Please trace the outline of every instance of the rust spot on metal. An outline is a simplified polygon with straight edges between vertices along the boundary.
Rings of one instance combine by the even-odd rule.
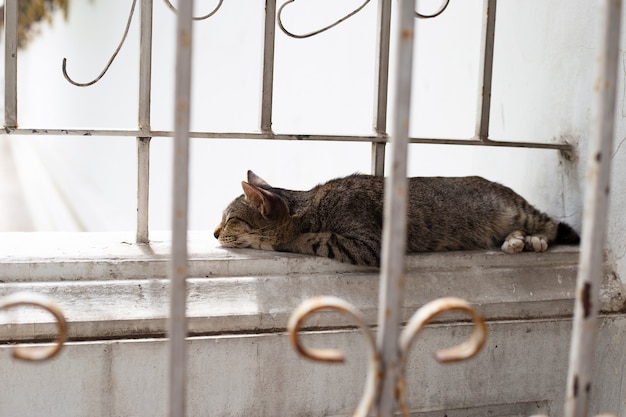
[[[591,288],[591,283],[585,283],[581,295],[581,301],[583,309],[585,319],[590,316],[592,311]]]
[[[598,152],[595,157],[595,160],[598,162],[600,162],[602,158],[602,153],[600,152]]]
[[[578,377],[577,374],[574,378],[573,385],[573,397],[576,398],[578,397],[578,385],[579,385],[578,381]]]
[[[187,111],[189,108],[189,101],[184,99],[181,99],[177,101],[177,106],[178,110],[183,111]]]
[[[189,31],[181,31],[180,42],[181,46],[187,48],[191,46],[191,36]]]
[[[413,36],[413,31],[409,30],[403,30],[401,34],[401,39],[404,40],[408,40],[412,38]]]

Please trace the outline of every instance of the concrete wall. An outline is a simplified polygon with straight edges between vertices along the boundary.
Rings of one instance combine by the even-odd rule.
[[[120,234],[49,234],[43,234],[36,245],[28,235],[4,234],[0,240],[0,250],[6,258],[0,270],[0,296],[19,291],[34,291],[54,299],[67,316],[70,341],[53,361],[33,364],[12,360],[9,355],[14,340],[38,341],[57,333],[51,317],[37,310],[0,312],[0,386],[0,415],[9,417],[55,415],[90,417],[165,415],[167,400],[167,344],[165,340],[168,294],[166,259],[170,250],[169,242],[157,240],[149,246],[129,245]],[[364,322],[376,332],[378,287],[378,271],[341,264],[324,258],[250,250],[207,249],[207,240],[196,232],[190,236],[190,272],[194,278],[188,280],[189,353],[188,416],[247,416],[270,417],[297,416],[349,416],[358,404],[364,388],[368,352],[362,335],[345,315],[320,313],[306,321],[301,337],[304,346],[341,349],[348,359],[344,365],[316,364],[297,356],[285,331],[288,318],[303,300],[322,293],[342,297],[362,313]],[[409,256],[402,318],[405,322],[425,303],[442,296],[463,296],[488,322],[488,339],[481,353],[472,360],[446,365],[437,364],[431,356],[435,350],[459,344],[468,337],[471,326],[457,315],[441,315],[417,337],[410,351],[406,376],[406,398],[413,417],[527,417],[535,414],[562,415],[577,266],[577,249],[562,247],[541,254],[525,253],[510,256],[498,251],[418,254]],[[615,291],[614,283],[606,282],[602,288],[601,316],[591,410],[626,417],[625,394],[626,361],[622,351],[626,328],[624,292]]]

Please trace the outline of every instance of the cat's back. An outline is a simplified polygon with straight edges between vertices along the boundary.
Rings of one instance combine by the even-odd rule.
[[[331,197],[343,199],[349,199],[367,195],[376,198],[382,197],[385,183],[385,179],[374,175],[357,174],[353,174],[346,177],[336,178],[314,187],[311,191],[313,195],[317,194],[321,197]]]
[[[307,209],[312,210],[326,222],[347,224],[353,221],[371,219],[377,223],[382,216],[384,184],[384,178],[376,176],[361,174],[355,174],[334,179],[315,187],[301,196],[302,200],[307,202]]]
[[[491,201],[494,203],[505,201],[517,203],[521,200],[520,196],[508,187],[488,180],[478,176],[468,176],[464,177],[415,177],[409,178],[409,204],[418,206],[429,203],[435,204],[445,202],[447,206],[457,207],[461,209],[468,204],[474,204],[478,203],[482,205]]]

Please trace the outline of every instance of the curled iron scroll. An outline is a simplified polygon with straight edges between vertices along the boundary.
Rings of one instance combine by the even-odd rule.
[[[342,353],[335,349],[310,349],[303,346],[300,342],[298,335],[303,322],[310,314],[320,310],[332,310],[346,313],[350,316],[366,338],[371,359],[369,364],[365,392],[353,416],[367,416],[379,392],[384,370],[375,343],[375,339],[370,330],[363,321],[361,314],[354,306],[339,298],[327,296],[323,296],[310,299],[302,303],[293,313],[288,322],[288,330],[291,342],[295,348],[302,356],[317,361],[339,363],[345,361]],[[404,378],[409,350],[415,338],[434,317],[442,313],[450,311],[461,311],[469,314],[474,324],[472,334],[468,340],[454,347],[441,350],[435,352],[436,359],[441,362],[453,362],[471,358],[480,351],[486,339],[487,331],[484,319],[464,300],[452,297],[448,297],[435,300],[422,306],[411,318],[400,336],[399,344],[401,372],[397,390],[399,403],[404,416],[409,416],[404,397]]]
[[[352,417],[364,417],[368,415],[379,390],[380,380],[382,373],[380,358],[376,349],[374,337],[368,326],[364,323],[361,313],[349,303],[339,298],[330,296],[318,296],[305,301],[295,309],[290,318],[287,326],[291,343],[299,354],[311,360],[332,363],[343,363],[345,358],[342,352],[336,349],[315,349],[304,347],[299,340],[299,331],[306,318],[317,311],[324,310],[337,311],[349,315],[365,337],[369,353],[369,359],[365,391],[359,404]]]
[[[67,58],[63,58],[62,67],[62,71],[65,78],[68,82],[76,86],[81,87],[87,87],[92,85],[99,81],[106,73],[112,64],[122,47],[127,37],[132,20],[137,0],[133,0],[130,12],[124,32],[121,40],[119,44],[111,57],[105,67],[97,77],[91,81],[83,83],[77,82],[70,77],[67,72]]]
[[[424,19],[428,19],[437,17],[438,16],[444,12],[448,6],[450,0],[443,0],[438,10],[431,14],[423,14],[419,12],[416,9],[415,13],[416,17]]]
[[[430,302],[421,307],[411,318],[400,335],[399,346],[401,357],[401,371],[398,383],[398,400],[404,417],[410,415],[404,398],[405,388],[404,376],[409,352],[413,342],[417,336],[433,318],[440,314],[451,311],[458,311],[467,313],[471,317],[473,324],[473,330],[468,340],[456,346],[436,351],[434,355],[438,362],[447,363],[465,360],[471,358],[479,352],[486,341],[487,331],[484,319],[465,300],[454,297],[445,297]]]
[[[219,0],[218,4],[216,6],[212,11],[205,15],[197,17],[192,17],[193,20],[198,21],[204,20],[209,18],[215,14],[221,7],[223,3],[223,0]],[[172,12],[177,13],[177,9],[175,8],[169,0],[163,0],[166,5]]]
[[[277,23],[281,30],[287,35],[293,38],[300,39],[308,38],[324,32],[338,25],[361,11],[371,0],[366,0],[359,6],[349,13],[332,23],[322,28],[308,33],[300,34],[296,34],[286,28],[283,22],[282,13],[285,7],[297,0],[288,0],[281,5],[277,12]],[[436,17],[443,13],[449,5],[449,0],[442,0],[440,7],[433,14],[426,14],[415,11],[415,17],[423,19],[428,19]]]
[[[295,34],[291,31],[287,30],[282,21],[282,13],[285,7],[292,3],[293,3],[297,0],[288,0],[277,10],[277,22],[281,30],[287,35],[294,38],[298,39],[302,39],[311,37],[324,32],[338,25],[344,21],[360,12],[369,2],[371,0],[366,0],[358,7],[351,12],[329,25],[315,31],[303,34]]]
[[[63,313],[55,303],[46,297],[36,294],[23,292],[19,292],[0,298],[0,310],[9,309],[24,306],[31,306],[40,308],[46,310],[54,316],[56,321],[58,331],[58,335],[53,345],[44,347],[15,347],[12,352],[13,358],[29,361],[40,361],[49,359],[55,356],[62,348],[67,336],[67,324]]]

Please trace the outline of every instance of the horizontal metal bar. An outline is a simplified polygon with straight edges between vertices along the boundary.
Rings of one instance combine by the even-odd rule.
[[[190,138],[209,139],[242,139],[265,140],[295,140],[318,141],[331,141],[385,143],[389,142],[388,136],[384,134],[378,135],[329,135],[259,132],[192,132],[188,133]],[[140,137],[174,137],[174,131],[158,131],[123,130],[71,129],[9,128],[4,128],[6,134],[21,135],[82,136],[86,137],[95,136],[105,136],[116,137],[123,136],[135,138]],[[473,146],[508,147],[543,149],[551,149],[570,152],[575,148],[571,144],[565,143],[517,142],[516,141],[482,140],[474,138],[462,139],[430,138],[423,138],[411,137],[408,141],[413,144],[427,144]]]

